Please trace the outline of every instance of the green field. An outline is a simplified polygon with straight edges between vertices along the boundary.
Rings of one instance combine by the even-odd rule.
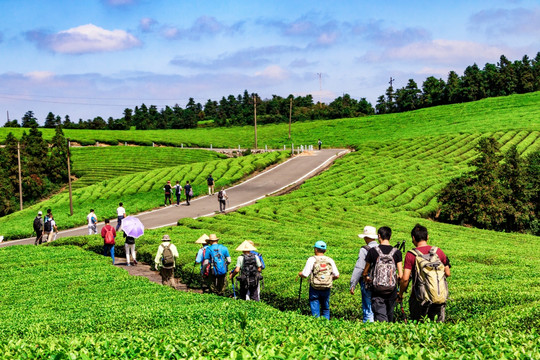
[[[116,216],[116,209],[119,202],[123,202],[128,214],[132,214],[158,207],[163,204],[163,187],[168,179],[173,182],[180,181],[183,185],[187,180],[192,184],[194,195],[205,194],[207,188],[206,179],[211,173],[216,180],[216,187],[223,186],[228,186],[239,181],[256,171],[261,170],[286,158],[289,154],[285,152],[269,152],[243,157],[224,159],[163,168],[116,177],[82,188],[73,191],[73,198],[74,216],[69,216],[69,194],[65,191],[42,202],[6,216],[0,219],[0,233],[7,239],[22,238],[32,236],[33,230],[31,224],[38,211],[51,208],[60,230],[86,224],[86,215],[91,207],[95,209],[99,221]]]
[[[212,151],[184,149],[167,147],[129,147],[120,146],[116,147],[75,147],[71,148],[71,158],[73,162],[72,173],[79,179],[72,184],[74,189],[85,187],[107,179],[139,172],[143,172],[153,169],[169,167],[199,162],[203,162],[226,158],[226,156]]]
[[[339,147],[359,144],[371,140],[385,142],[426,136],[431,136],[515,130],[540,130],[540,106],[540,92],[526,94],[486,99],[476,102],[450,105],[423,109],[417,111],[396,114],[380,115],[349,119],[293,123],[292,128],[292,140],[288,140],[288,124],[268,125],[258,126],[258,144],[260,149],[267,145],[273,148],[282,149],[284,144],[290,148],[291,142],[296,145],[307,144],[315,145],[318,138],[322,139],[324,147]],[[127,143],[150,145],[154,143],[177,146],[213,147],[254,148],[254,126],[224,128],[208,128],[177,130],[120,131],[102,130],[78,130],[68,129],[64,130],[65,136],[82,144],[91,145],[97,142],[115,145]],[[4,141],[9,131],[19,138],[24,129],[10,128],[0,128],[0,142]],[[54,129],[42,129],[44,138],[49,139],[54,135]]]
[[[101,251],[102,241],[99,236],[64,238],[43,247],[24,246],[0,249],[0,283],[4,289],[0,311],[0,348],[6,358],[66,357],[111,358],[351,358],[439,359],[474,358],[540,359],[538,330],[540,315],[540,252],[538,237],[522,234],[509,234],[438,223],[427,219],[437,208],[436,193],[452,178],[469,169],[468,163],[475,155],[474,147],[482,136],[493,136],[501,143],[503,151],[514,145],[525,155],[540,148],[540,93],[536,93],[370,118],[298,124],[312,138],[321,137],[326,145],[352,145],[356,151],[338,160],[330,169],[311,179],[294,192],[280,197],[266,198],[232,213],[206,218],[180,220],[179,226],[147,231],[137,242],[138,259],[151,262],[163,234],[168,233],[181,252],[176,274],[185,281],[190,280],[193,262],[198,246],[193,242],[203,233],[217,233],[236,258],[234,250],[243,240],[253,240],[264,255],[266,266],[262,299],[266,304],[247,303],[208,295],[176,292],[128,275],[123,270],[112,267],[105,257],[91,253]],[[446,324],[364,324],[357,320],[361,317],[361,298],[348,293],[350,277],[362,242],[357,236],[365,225],[390,226],[393,230],[392,244],[403,239],[411,249],[410,230],[418,222],[428,227],[430,243],[441,247],[451,259],[452,272]],[[307,285],[304,281],[300,312],[297,308],[298,285],[296,275],[312,252],[313,242],[324,239],[341,273],[332,291],[330,323],[308,317]],[[243,129],[208,129],[205,138],[216,146],[222,135],[237,130],[241,139]],[[104,197],[103,188],[87,194],[89,200]],[[232,159],[189,165],[222,164]],[[267,126],[261,132],[277,129],[281,126]],[[122,255],[122,241],[116,251]]]

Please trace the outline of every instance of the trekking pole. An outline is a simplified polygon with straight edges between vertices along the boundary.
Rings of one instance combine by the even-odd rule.
[[[300,284],[298,296],[297,308],[300,309],[300,301],[301,297],[302,285],[303,277],[300,277]]]
[[[237,297],[236,299],[235,286],[235,280],[233,277],[232,282],[233,292],[233,296],[236,301]]]

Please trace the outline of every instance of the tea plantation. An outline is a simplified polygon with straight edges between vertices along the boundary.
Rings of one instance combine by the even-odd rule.
[[[7,358],[313,358],[466,359],[502,358],[513,359],[539,359],[540,291],[540,250],[537,237],[523,234],[508,234],[443,224],[426,219],[437,210],[436,193],[453,177],[468,169],[468,162],[475,156],[474,147],[481,136],[494,136],[503,146],[503,151],[515,143],[523,155],[540,149],[540,94],[536,93],[370,118],[300,124],[311,137],[321,137],[326,144],[353,145],[356,151],[338,160],[331,168],[288,195],[265,199],[233,213],[207,218],[179,220],[179,226],[147,231],[137,242],[138,258],[151,263],[163,233],[169,234],[181,252],[176,274],[185,281],[192,281],[193,262],[198,246],[193,242],[203,233],[217,233],[235,258],[239,253],[233,251],[243,240],[253,240],[267,263],[261,304],[206,295],[177,292],[129,275],[95,252],[101,252],[102,240],[97,236],[64,238],[43,247],[24,246],[0,249],[0,283],[3,290],[0,296],[0,356]],[[392,244],[403,239],[411,249],[410,230],[418,222],[429,229],[429,242],[444,249],[452,262],[452,276],[449,280],[450,294],[446,324],[424,323],[364,324],[358,320],[361,316],[361,294],[349,295],[349,281],[362,241],[357,236],[365,225],[390,226],[393,230]],[[313,251],[313,243],[321,238],[328,243],[328,255],[334,259],[341,273],[331,292],[331,322],[308,317],[307,286],[304,282],[299,310],[297,302],[299,286],[296,275]],[[95,200],[102,190],[86,194]],[[122,254],[121,240],[116,249]]]

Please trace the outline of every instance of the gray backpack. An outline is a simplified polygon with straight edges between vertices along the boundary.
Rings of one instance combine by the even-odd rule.
[[[331,288],[333,283],[333,271],[331,263],[328,257],[324,256],[315,256],[315,263],[311,274],[310,281],[311,287],[316,290],[326,290]]]
[[[174,256],[170,247],[170,242],[168,245],[162,244],[163,248],[162,259],[162,265],[164,269],[170,269],[174,268],[175,261],[174,260]]]
[[[397,284],[396,265],[394,261],[393,256],[398,249],[393,248],[389,254],[384,254],[379,247],[375,248],[379,255],[372,272],[372,290],[381,294],[388,294],[397,289]]]

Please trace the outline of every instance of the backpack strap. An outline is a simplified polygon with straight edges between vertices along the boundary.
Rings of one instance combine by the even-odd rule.
[[[392,258],[393,256],[396,252],[398,249],[394,247],[388,255],[390,255]]]
[[[384,255],[381,250],[379,246],[378,246],[376,248],[375,246],[377,253],[380,255],[378,256],[382,256]]]

